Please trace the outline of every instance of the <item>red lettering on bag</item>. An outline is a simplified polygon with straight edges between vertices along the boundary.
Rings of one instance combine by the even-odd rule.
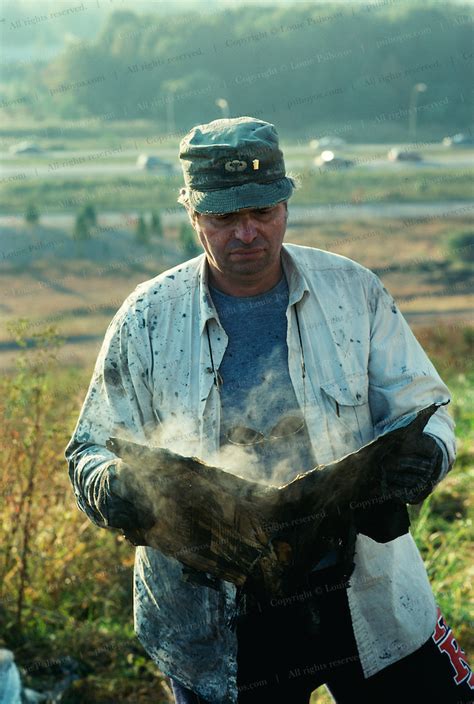
[[[445,623],[439,607],[437,609],[437,614],[438,618],[436,624],[435,630],[432,636],[432,638],[437,645],[444,637],[447,633],[448,629]]]
[[[467,682],[472,689],[474,685],[474,678],[466,659],[466,655],[462,648],[459,647],[451,631],[450,631],[444,641],[438,645],[439,650],[446,653],[449,657],[450,661],[454,668],[456,673],[454,679],[457,685],[469,678]]]

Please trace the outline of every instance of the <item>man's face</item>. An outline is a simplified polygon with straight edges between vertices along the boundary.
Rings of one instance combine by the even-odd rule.
[[[268,275],[280,268],[280,252],[286,229],[287,215],[286,201],[272,206],[257,208],[246,208],[232,213],[219,215],[195,214],[193,222],[201,243],[206,252],[211,272],[217,280],[235,281],[236,283],[255,280],[256,275]]]

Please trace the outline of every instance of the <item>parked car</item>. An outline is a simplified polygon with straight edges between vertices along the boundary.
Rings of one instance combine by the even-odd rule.
[[[323,168],[330,168],[334,169],[343,168],[348,168],[352,166],[354,162],[348,159],[341,157],[336,156],[333,151],[325,150],[313,161],[318,167]]]
[[[447,147],[468,146],[474,146],[474,137],[463,133],[459,133],[454,135],[443,139],[443,145]]]
[[[17,155],[28,154],[35,154],[42,153],[44,150],[38,145],[32,142],[23,141],[19,143],[11,146],[9,150],[11,154]]]
[[[325,136],[318,139],[314,139],[310,141],[310,147],[317,149],[323,149],[338,148],[344,145],[345,141],[341,138],[333,136]]]
[[[156,171],[159,171],[163,173],[170,174],[174,172],[174,168],[172,164],[164,160],[159,157],[153,155],[141,154],[137,159],[136,166],[141,169]]]
[[[407,151],[402,149],[396,148],[391,148],[387,156],[390,161],[401,161],[418,162],[422,161],[422,156],[417,152],[411,151]]]

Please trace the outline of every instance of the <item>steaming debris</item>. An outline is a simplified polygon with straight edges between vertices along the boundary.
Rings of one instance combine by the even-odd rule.
[[[409,521],[403,497],[387,493],[384,488],[380,468],[385,457],[398,455],[404,443],[416,441],[432,414],[439,408],[440,404],[433,404],[419,412],[410,423],[380,437],[354,452],[331,464],[319,466],[278,487],[267,486],[247,480],[205,463],[194,457],[184,457],[162,448],[151,448],[118,438],[109,438],[106,446],[125,462],[118,467],[121,484],[140,509],[151,513],[157,522],[144,535],[144,543],[178,560],[187,567],[233,583],[239,587],[250,586],[254,592],[281,596],[295,589],[304,575],[324,557],[330,543],[340,545],[348,576],[352,573],[356,532],[363,532],[382,543],[408,532]]]

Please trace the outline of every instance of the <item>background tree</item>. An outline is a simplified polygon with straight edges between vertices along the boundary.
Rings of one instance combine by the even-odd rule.
[[[39,224],[39,212],[37,208],[34,204],[29,204],[26,209],[25,214],[25,220],[27,224],[33,226]]]
[[[140,245],[148,245],[150,240],[149,234],[150,234],[145,221],[143,215],[140,215],[136,221],[135,234],[135,238],[136,242]]]
[[[163,227],[161,218],[160,214],[156,211],[152,211],[151,215],[150,230],[151,234],[161,239],[163,238]]]
[[[449,248],[451,255],[454,258],[464,262],[474,262],[474,230],[468,230],[453,233],[448,242]]]
[[[88,227],[97,227],[97,216],[94,204],[86,204],[82,211],[82,215]]]
[[[73,234],[74,239],[80,241],[85,241],[91,239],[91,234],[88,225],[87,219],[85,218],[83,213],[79,213],[76,218]]]
[[[469,128],[473,105],[466,88],[471,82],[472,30],[471,9],[466,5],[413,0],[409,3],[379,3],[372,11],[367,3],[334,4],[294,3],[257,7],[248,5],[211,14],[165,13],[137,14],[129,10],[112,13],[91,41],[70,43],[61,54],[47,61],[42,73],[14,74],[5,83],[5,94],[13,101],[9,88],[15,84],[22,95],[39,92],[43,99],[24,105],[31,111],[40,105],[64,116],[100,115],[107,111],[131,119],[153,118],[162,131],[180,131],[221,116],[215,99],[226,98],[234,114],[261,116],[279,125],[282,135],[299,130],[316,138],[345,125],[342,136],[358,142],[407,137],[407,115],[412,87],[424,82],[429,89],[419,97],[420,134],[442,136]]]
[[[183,251],[186,256],[193,257],[199,254],[201,250],[196,240],[196,236],[194,231],[192,227],[187,223],[182,223],[180,227],[179,236],[179,241]]]

